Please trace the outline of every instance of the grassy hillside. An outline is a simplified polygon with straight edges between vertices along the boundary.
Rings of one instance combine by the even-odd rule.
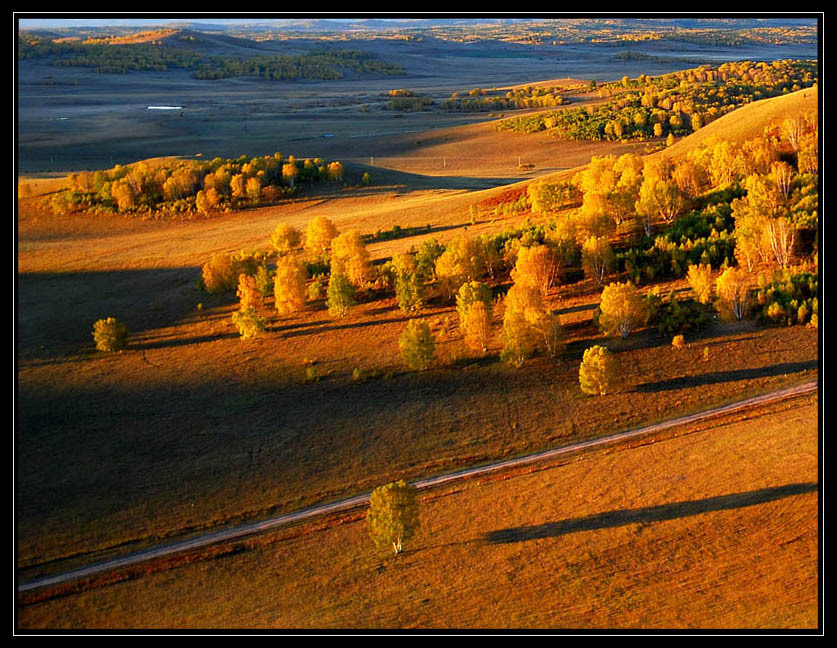
[[[699,146],[713,137],[739,144],[747,140],[762,136],[767,125],[779,125],[785,118],[810,112],[815,114],[818,109],[819,87],[801,90],[796,92],[751,103],[717,119],[694,133],[680,140],[665,151],[665,155],[671,156],[674,161],[685,157],[689,151]]]
[[[209,295],[198,286],[202,266],[214,252],[268,247],[269,235],[279,221],[303,228],[317,215],[327,215],[343,231],[373,232],[415,226],[422,233],[369,244],[372,259],[384,260],[432,235],[446,242],[459,233],[493,233],[521,224],[519,217],[495,217],[489,207],[532,181],[487,190],[479,154],[447,176],[388,169],[369,187],[354,183],[278,204],[191,221],[156,221],[76,214],[58,218],[38,202],[56,183],[45,179],[19,207],[17,300],[17,560],[24,579],[163,541],[352,495],[399,477],[413,479],[608,434],[817,378],[819,330],[713,319],[677,350],[668,335],[649,327],[624,340],[605,337],[593,321],[602,288],[588,276],[550,291],[544,305],[559,317],[567,346],[555,358],[539,355],[517,369],[500,362],[502,309],[495,310],[487,356],[478,356],[464,347],[454,304],[432,299],[419,314],[402,312],[393,293],[369,293],[345,320],[331,318],[321,297],[292,317],[278,317],[268,295],[266,336],[242,341],[230,319],[239,304],[233,293]],[[148,576],[138,582],[162,593],[138,599],[133,583],[23,608],[25,626],[251,627],[810,627],[816,624],[814,549],[816,545],[816,404],[809,404],[800,418],[789,410],[771,419],[671,443],[672,456],[643,449],[592,460],[521,478],[513,491],[502,483],[470,484],[461,491],[474,501],[429,494],[426,534],[400,563],[367,553],[362,525],[351,517],[336,527],[280,534],[240,556]],[[714,133],[746,138],[782,116],[811,106],[813,91],[743,107],[668,149],[682,156]],[[422,148],[428,161],[462,147],[472,153],[508,152],[519,136],[472,127],[390,137],[393,151]],[[606,342],[621,363],[620,382],[606,397],[589,398],[580,393],[578,368],[585,347]],[[405,372],[397,340],[410,317],[424,318],[437,338],[437,365],[426,373]],[[126,322],[132,344],[120,353],[96,353],[90,336],[94,320],[113,314]],[[568,146],[526,138],[541,159],[578,160],[621,150],[605,143]],[[658,283],[663,291],[689,292],[683,276]],[[768,525],[786,504],[794,527]],[[495,282],[498,295],[508,286],[508,274]],[[375,377],[365,382],[355,381],[356,369]],[[183,592],[209,591],[205,602]],[[119,599],[97,605],[102,593]],[[500,578],[500,593],[486,580]]]
[[[130,581],[21,607],[18,618],[22,628],[81,628],[450,629],[455,628],[648,629],[815,629],[819,624],[818,589],[817,398],[785,404],[654,443],[582,456],[556,467],[473,481],[421,495],[421,531],[399,557],[377,551],[367,535],[361,512],[282,531],[240,545],[237,554],[157,572],[152,568]]]

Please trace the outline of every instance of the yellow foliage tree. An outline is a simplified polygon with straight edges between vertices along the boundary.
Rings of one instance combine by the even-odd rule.
[[[586,275],[595,279],[600,285],[604,282],[604,277],[611,271],[615,260],[615,256],[609,243],[605,237],[592,236],[586,240],[582,247],[582,267]]]
[[[491,335],[491,306],[481,301],[476,301],[468,308],[464,323],[464,338],[467,346],[472,350],[478,353],[486,353]]]
[[[712,267],[708,264],[700,264],[698,265],[690,264],[687,273],[687,279],[690,286],[696,296],[698,302],[702,304],[707,304],[711,303],[713,295],[714,281],[712,275]]]
[[[582,391],[587,394],[605,396],[615,381],[617,370],[616,360],[606,347],[595,345],[585,350],[579,370],[579,380]]]
[[[292,252],[300,247],[302,236],[298,229],[287,223],[279,223],[274,230],[270,238],[271,243],[279,255],[283,256]]]
[[[645,300],[636,288],[629,283],[613,283],[606,286],[601,294],[599,325],[609,335],[619,334],[624,340],[634,330],[646,324],[649,317],[649,312]]]
[[[305,265],[298,259],[290,255],[279,258],[274,279],[274,287],[275,309],[280,316],[287,316],[304,309],[308,292],[306,282],[308,277]]]
[[[559,280],[563,269],[561,260],[549,246],[541,244],[527,247],[519,247],[517,255],[517,260],[511,276],[515,283],[533,286],[539,290],[544,298],[549,291]]]
[[[324,216],[317,216],[308,225],[305,234],[305,240],[304,247],[308,250],[317,254],[324,254],[331,246],[332,240],[338,236],[339,232],[333,222],[328,218]]]
[[[344,272],[352,284],[356,287],[360,287],[371,277],[372,269],[370,255],[360,234],[355,230],[350,230],[335,237],[331,242],[331,255],[332,271]]]
[[[258,287],[255,277],[245,274],[239,274],[238,281],[237,295],[240,301],[239,311],[255,310],[263,304],[263,296]]]
[[[729,267],[716,279],[716,291],[718,299],[717,304],[719,313],[725,317],[740,320],[745,317],[749,309],[751,297],[752,280],[748,272],[738,267]]]

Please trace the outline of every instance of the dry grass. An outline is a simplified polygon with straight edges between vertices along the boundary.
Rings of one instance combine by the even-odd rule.
[[[24,606],[19,611],[20,628],[236,628],[299,629],[374,628],[769,629],[813,629],[818,627],[818,529],[817,402],[815,397],[774,406],[746,417],[635,447],[583,455],[560,466],[470,482],[421,496],[422,531],[400,557],[378,552],[367,536],[361,512],[331,522],[288,529],[248,542],[245,552],[147,575],[110,586]]]
[[[365,231],[429,224],[442,240],[468,224],[467,207],[509,189],[473,192],[479,183],[462,172],[452,179],[387,172],[388,185],[297,199],[277,206],[196,222],[145,222],[119,218],[56,218],[39,210],[35,200],[22,201],[18,225],[17,514],[18,565],[26,578],[179,536],[363,492],[397,477],[414,478],[626,429],[812,379],[818,371],[817,331],[719,324],[679,351],[648,331],[611,345],[624,366],[622,389],[601,400],[580,397],[577,370],[583,348],[602,339],[589,320],[599,292],[586,282],[563,288],[549,298],[568,332],[568,348],[560,359],[537,358],[517,372],[497,363],[498,339],[486,360],[467,357],[457,333],[454,307],[434,306],[425,312],[440,339],[441,365],[424,374],[403,373],[396,342],[407,319],[390,300],[361,304],[347,320],[332,321],[319,303],[292,320],[270,319],[265,339],[241,342],[230,321],[233,298],[203,295],[193,284],[212,252],[264,246],[277,221],[302,226],[320,213],[334,218],[340,228]],[[767,482],[729,470],[743,458],[732,440],[712,472],[669,484],[663,472],[642,478],[656,484],[638,492],[623,479],[585,476],[586,462],[562,484],[585,484],[584,497],[527,499],[492,484],[478,505],[462,504],[462,513],[443,508],[454,497],[431,500],[424,544],[398,562],[368,555],[362,525],[353,524],[255,549],[247,554],[162,573],[106,590],[121,597],[99,605],[101,591],[23,608],[22,626],[177,627],[523,627],[692,626],[713,623],[765,627],[812,625],[806,573],[785,618],[742,599],[741,610],[716,598],[711,575],[730,583],[723,596],[745,595],[737,548],[764,557],[764,547],[788,545],[777,555],[791,566],[810,556],[810,526],[797,543],[788,534],[731,533],[766,526],[754,512],[800,501],[807,516],[816,498],[809,491],[748,507],[706,511],[675,520],[654,520],[653,532],[626,524],[509,542],[489,543],[489,533],[632,509],[703,500],[810,481],[794,462],[768,464],[779,476]],[[92,323],[110,314],[125,322],[133,335],[131,348],[115,355],[92,352]],[[745,567],[764,580],[763,592],[751,581],[755,599],[770,601],[782,573],[771,555]],[[421,240],[417,236],[369,246],[380,259]],[[131,587],[163,587],[166,615]],[[350,379],[356,366],[394,376],[356,384]],[[682,585],[684,617],[661,612]],[[305,385],[305,370],[313,364],[326,378]],[[710,461],[699,448],[685,451],[696,467]],[[470,233],[499,229],[508,223],[482,221]],[[584,541],[592,533],[604,543],[590,555]],[[571,552],[551,554],[544,549],[569,541]],[[474,128],[468,139],[487,142],[488,132]],[[712,561],[699,561],[704,546],[715,547]],[[469,564],[498,566],[468,576]],[[205,605],[192,593],[211,589]],[[551,606],[536,605],[546,588]],[[438,153],[452,142],[432,142]],[[227,564],[242,578],[232,583]],[[508,143],[494,138],[497,152]],[[758,434],[753,424],[740,434]]]

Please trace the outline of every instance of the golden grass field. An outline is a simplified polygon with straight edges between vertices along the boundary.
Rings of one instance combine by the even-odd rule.
[[[372,168],[372,187],[355,185],[367,165],[348,163],[344,189],[300,196],[273,206],[191,221],[143,221],[121,217],[53,216],[38,205],[38,197],[58,187],[57,177],[30,177],[36,196],[19,202],[17,229],[17,566],[20,579],[58,571],[160,542],[361,493],[395,478],[412,479],[605,435],[817,378],[819,363],[819,331],[718,322],[679,350],[650,330],[611,345],[623,366],[620,389],[602,399],[584,398],[578,388],[578,365],[584,348],[604,339],[589,319],[601,292],[589,280],[559,288],[548,299],[567,332],[567,350],[556,360],[538,357],[518,370],[499,364],[497,334],[486,359],[473,358],[464,350],[453,306],[434,305],[423,311],[439,340],[439,365],[422,374],[404,372],[396,342],[407,320],[392,298],[358,305],[346,320],[333,321],[320,302],[290,320],[270,313],[266,338],[242,342],[230,320],[236,298],[208,295],[196,287],[201,265],[215,252],[268,247],[269,234],[280,221],[302,228],[317,215],[328,215],[342,231],[431,225],[431,233],[369,245],[373,258],[384,259],[432,235],[443,241],[467,230],[473,235],[515,225],[483,208],[474,226],[467,209],[510,189],[507,182],[580,167],[594,155],[642,150],[635,145],[571,144],[544,137],[496,133],[489,124],[468,124],[386,139],[387,168]],[[19,628],[816,628],[819,623],[817,398],[646,446],[595,454],[546,470],[472,482],[422,496],[424,528],[402,556],[376,554],[358,513],[249,541],[236,554],[145,573],[133,580],[38,602],[26,599],[18,609]],[[817,105],[810,91],[742,108],[698,132],[745,138],[779,115]],[[132,334],[132,345],[120,354],[95,353],[91,335],[93,321],[110,314],[124,320]],[[357,366],[393,375],[359,385],[350,379]],[[517,171],[518,156],[536,164],[535,175]],[[694,135],[669,149],[675,156],[699,139]],[[310,366],[320,372],[320,382],[304,383]],[[663,288],[685,289],[683,280]]]
[[[362,511],[270,534],[238,544],[238,553],[162,571],[151,570],[131,580],[19,608],[21,628],[314,629],[656,629],[814,629],[819,622],[817,397],[804,397],[725,421],[684,429],[651,442],[581,455],[560,465],[475,480],[425,493],[420,498],[422,528],[400,556],[381,553],[368,538]]]

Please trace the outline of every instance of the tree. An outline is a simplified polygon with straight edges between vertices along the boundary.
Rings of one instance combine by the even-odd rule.
[[[472,350],[478,353],[486,353],[491,334],[491,307],[480,301],[476,301],[468,308],[464,323],[464,337],[466,345]]]
[[[298,229],[286,223],[279,223],[276,227],[271,235],[270,241],[274,248],[280,256],[286,255],[300,247],[302,236]]]
[[[492,301],[492,291],[488,284],[475,281],[463,283],[458,292],[456,298],[456,306],[459,317],[460,325],[460,330],[465,331],[466,327],[466,322],[469,310],[474,304],[480,302],[484,304],[490,314]]]
[[[501,353],[501,359],[519,368],[537,349],[539,337],[539,332],[536,325],[541,319],[543,311],[543,305],[540,291],[535,287],[523,284],[514,284],[506,295],[502,334],[503,346]]]
[[[239,311],[243,311],[254,310],[263,304],[263,296],[257,284],[255,277],[245,274],[240,274],[238,280],[237,295],[240,301]]]
[[[329,313],[332,317],[343,317],[347,315],[350,308],[354,305],[354,289],[351,283],[345,274],[340,272],[332,272],[330,277],[326,295],[326,302]]]
[[[338,235],[331,242],[331,255],[332,271],[344,272],[352,284],[356,287],[361,287],[372,274],[370,255],[360,234],[355,230],[351,230]]]
[[[435,341],[428,325],[424,320],[411,319],[399,339],[399,347],[405,364],[411,369],[418,371],[426,370],[432,363],[435,352]]]
[[[640,218],[646,236],[650,236],[652,217],[659,216],[667,223],[673,222],[683,209],[685,205],[684,197],[676,182],[672,178],[672,166],[667,160],[646,162],[643,171],[643,181],[635,205],[636,212]]]
[[[712,267],[708,264],[702,264],[698,265],[690,264],[687,273],[687,279],[689,284],[696,296],[698,302],[702,304],[709,304],[712,300],[714,284],[712,276]]]
[[[615,261],[615,257],[608,240],[604,237],[591,236],[587,239],[582,247],[582,266],[585,274],[589,277],[593,277],[600,286],[603,282],[604,278],[611,270]]]
[[[289,162],[282,165],[282,176],[285,183],[291,187],[294,187],[295,182],[298,172],[296,165],[292,162]]]
[[[628,283],[612,283],[604,287],[601,297],[599,324],[608,335],[614,335],[618,333],[624,340],[635,329],[646,324],[649,318],[649,312],[645,301],[639,292],[632,284]]]
[[[247,179],[245,185],[245,192],[251,204],[255,205],[259,204],[261,197],[262,184],[260,176],[254,176]]]
[[[333,162],[329,163],[327,168],[328,180],[333,181],[343,181],[344,168],[342,163],[338,161]]]
[[[561,260],[549,246],[541,244],[527,247],[521,246],[518,251],[517,260],[512,273],[512,279],[517,283],[534,286],[540,290],[542,297],[546,297],[549,291],[558,281],[561,275],[562,267]]]
[[[752,282],[748,273],[743,269],[736,267],[729,267],[716,279],[716,291],[718,298],[718,309],[722,316],[739,320],[743,319],[749,310]]]
[[[617,371],[616,360],[606,347],[599,345],[594,345],[584,351],[582,362],[579,369],[579,378],[580,386],[583,392],[590,395],[606,395],[615,381]]]
[[[224,253],[216,253],[211,258],[202,268],[202,279],[205,290],[210,293],[218,293],[230,291],[236,287],[238,279],[238,265],[230,254]]]
[[[274,279],[274,287],[275,309],[280,316],[288,316],[301,310],[305,305],[308,292],[306,282],[308,273],[304,264],[293,256],[289,255],[280,258],[277,263],[276,272]]]
[[[395,554],[401,554],[403,543],[412,538],[419,526],[419,513],[417,499],[417,489],[403,480],[399,480],[376,488],[370,496],[370,505],[366,517],[367,524],[370,535],[376,545],[382,549],[387,548],[391,546]]]
[[[449,242],[442,254],[435,261],[435,274],[441,286],[442,293],[449,299],[453,297],[464,282],[477,279],[481,274],[484,264],[478,247],[473,240],[460,236]]]
[[[324,216],[317,216],[308,224],[305,234],[305,241],[304,245],[306,249],[317,254],[325,254],[326,250],[330,248],[332,240],[338,236],[339,232],[333,222],[328,218]]]
[[[128,332],[125,325],[112,316],[95,322],[93,332],[93,337],[96,345],[96,349],[100,351],[119,351],[127,346]]]

